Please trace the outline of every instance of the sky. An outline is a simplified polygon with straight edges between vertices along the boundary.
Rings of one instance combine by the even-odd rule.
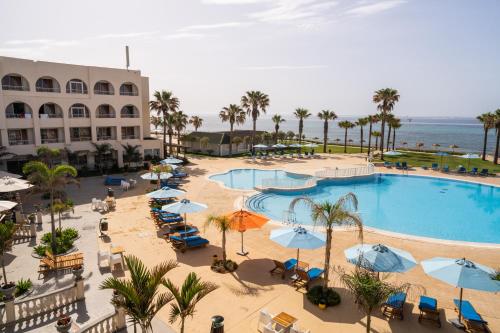
[[[0,17],[3,27],[0,34],[0,55],[48,61],[121,68],[125,67],[124,45],[130,45],[131,66],[150,78],[150,90],[171,90],[181,100],[181,109],[191,115],[217,114],[223,106],[238,102],[247,90],[260,90],[270,96],[269,114],[291,115],[297,107],[306,107],[314,114],[323,109],[333,110],[339,115],[365,115],[377,112],[371,96],[375,90],[387,87],[398,89],[401,98],[394,111],[399,116],[468,117],[500,108],[500,0],[171,0],[105,0],[68,1],[64,0],[0,0]]]

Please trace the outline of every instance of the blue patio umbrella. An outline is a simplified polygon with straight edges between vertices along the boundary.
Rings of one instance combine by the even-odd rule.
[[[172,213],[179,214],[184,214],[185,228],[187,231],[187,224],[186,213],[193,213],[200,212],[208,208],[208,206],[204,204],[191,201],[187,199],[183,199],[175,203],[170,204],[162,206],[162,210]]]
[[[326,235],[322,233],[313,232],[306,229],[302,227],[296,227],[294,228],[284,228],[272,230],[270,236],[270,240],[274,241],[284,247],[297,249],[297,264],[299,261],[299,249],[316,249],[321,247],[325,245],[326,241]]]
[[[360,244],[344,250],[344,252],[348,262],[376,272],[394,272],[403,273],[414,267],[417,263],[413,256],[408,252],[395,248],[379,244],[374,245],[366,244]]]
[[[146,195],[151,198],[158,199],[171,198],[185,195],[187,193],[184,191],[167,187],[164,187],[160,189],[149,193]]]
[[[462,309],[463,289],[471,289],[492,292],[500,292],[500,281],[493,279],[495,272],[492,268],[472,262],[465,258],[459,259],[436,257],[431,259],[422,261],[421,264],[425,273],[433,277],[460,289],[460,298],[458,320],[452,322],[457,326],[462,327],[461,320]]]
[[[289,145],[289,147],[294,148],[301,148],[302,146],[300,144],[296,143]]]
[[[183,163],[183,161],[179,159],[171,157],[169,157],[160,161],[161,164],[179,164]]]

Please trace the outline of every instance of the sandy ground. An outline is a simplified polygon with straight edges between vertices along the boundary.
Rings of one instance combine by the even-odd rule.
[[[244,192],[222,188],[219,184],[206,179],[208,175],[238,167],[255,167],[263,169],[281,168],[286,170],[311,173],[326,166],[341,167],[365,164],[364,157],[336,155],[312,160],[254,162],[242,159],[193,158],[189,170],[190,176],[183,186],[190,200],[205,203],[209,206],[209,210],[188,216],[188,222],[195,224],[202,230],[202,235],[211,241],[208,247],[189,251],[183,254],[172,249],[169,243],[157,236],[163,231],[157,230],[150,217],[146,197],[142,194],[117,199],[117,211],[107,214],[110,224],[110,234],[112,244],[125,246],[126,254],[135,254],[151,266],[165,260],[178,260],[179,267],[168,273],[167,277],[180,284],[189,272],[195,272],[205,279],[216,283],[221,287],[199,303],[195,317],[187,320],[187,332],[205,332],[209,330],[211,316],[218,314],[225,317],[225,327],[227,332],[257,332],[258,311],[264,307],[274,314],[284,311],[298,318],[297,324],[314,332],[364,332],[366,319],[357,309],[352,299],[338,283],[334,274],[332,283],[342,296],[342,304],[322,311],[307,301],[303,292],[297,291],[285,281],[268,273],[274,266],[271,259],[285,260],[295,256],[295,250],[283,248],[268,239],[270,231],[279,225],[268,224],[260,230],[253,230],[245,233],[245,248],[251,252],[246,258],[236,255],[240,245],[240,234],[233,232],[228,235],[227,248],[228,257],[241,265],[235,273],[222,275],[211,271],[210,266],[213,254],[221,254],[221,235],[214,229],[204,229],[203,225],[207,215],[225,213],[235,208]],[[437,330],[434,326],[418,324],[418,296],[424,293],[438,299],[438,306],[444,309],[441,315],[443,326],[440,331],[456,331],[446,320],[456,317],[452,300],[458,296],[459,290],[425,275],[422,268],[418,266],[407,273],[390,275],[389,279],[400,282],[408,282],[415,286],[410,293],[403,321],[397,319],[387,320],[376,310],[372,323],[374,332],[429,332]],[[451,257],[465,257],[492,267],[500,266],[500,248],[474,247],[400,238],[367,231],[364,237],[366,243],[382,243],[410,251],[418,261],[436,256]],[[464,294],[488,322],[492,332],[500,332],[500,297],[494,294],[468,290]],[[332,264],[352,269],[345,261],[343,250],[358,243],[356,235],[349,231],[337,231],[334,235],[332,254]],[[325,249],[301,251],[301,258],[316,267],[322,267]],[[482,182],[500,185],[499,178],[480,178]],[[168,305],[157,316],[168,323]],[[418,170],[409,173],[437,175],[434,171]],[[477,177],[448,176],[463,179],[479,180]],[[104,248],[110,244],[100,242],[99,247]]]

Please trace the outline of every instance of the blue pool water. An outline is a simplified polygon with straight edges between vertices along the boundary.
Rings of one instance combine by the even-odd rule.
[[[344,180],[321,180],[316,187],[310,190],[290,192],[268,191],[253,196],[247,202],[250,209],[279,221],[285,220],[289,204],[297,196],[307,196],[316,201],[335,200],[347,192],[355,192],[359,201],[359,212],[366,226],[388,231],[419,236],[450,240],[489,243],[500,243],[500,187],[428,177],[377,174],[368,178]],[[227,187],[251,189],[260,179],[270,176],[269,171],[247,170],[235,170],[226,174],[215,176],[211,178],[223,181]],[[295,210],[295,218],[298,224],[312,224],[309,208],[300,203]],[[283,171],[273,171],[277,177],[289,177],[290,175]],[[291,174],[296,178],[302,176]]]
[[[306,175],[290,173],[282,170],[270,170],[248,169],[234,169],[225,173],[214,175],[210,177],[211,180],[220,181],[227,187],[235,189],[246,190],[251,190],[267,182],[274,183],[287,184],[294,187],[302,185],[311,177]]]

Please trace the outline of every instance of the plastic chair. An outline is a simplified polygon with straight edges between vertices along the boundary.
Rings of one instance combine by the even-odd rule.
[[[272,321],[273,315],[272,315],[265,309],[261,309],[259,313],[258,326],[257,328],[259,332],[262,332],[263,331],[263,327],[271,323],[272,323]]]
[[[284,329],[278,330],[277,330],[272,327],[272,323],[270,323],[263,327],[263,333],[284,333]]]
[[[115,265],[119,264],[123,270],[122,262],[122,258],[120,254],[113,254],[109,253],[109,264],[110,270],[114,270],[112,269],[116,266]]]

